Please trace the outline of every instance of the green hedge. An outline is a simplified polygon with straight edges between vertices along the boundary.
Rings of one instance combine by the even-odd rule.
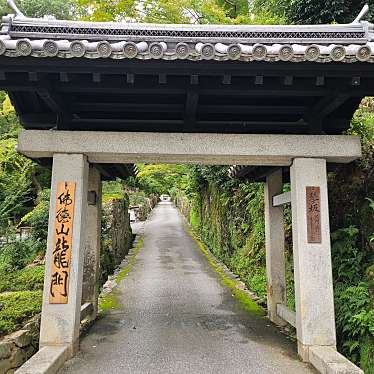
[[[42,290],[36,291],[23,291],[0,294],[0,336],[5,335],[16,330],[21,327],[31,318],[41,311],[42,301]]]
[[[25,268],[21,270],[7,272],[0,274],[0,293],[6,292],[34,290],[42,290],[44,282],[44,266],[37,266]]]

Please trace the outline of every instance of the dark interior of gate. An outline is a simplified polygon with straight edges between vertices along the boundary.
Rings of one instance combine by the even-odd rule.
[[[25,129],[162,132],[309,134],[340,134],[348,128],[353,113],[364,96],[373,94],[374,78],[372,67],[372,26],[365,21],[346,25],[302,26],[282,26],[148,25],[101,23],[84,23],[6,16],[3,20],[0,42],[0,86],[8,92]],[[131,166],[102,165],[102,174],[108,178],[128,176]]]
[[[8,88],[24,126],[29,129],[44,129],[114,131],[249,133],[273,133],[294,134],[317,133],[338,134],[347,128],[352,115],[364,93],[369,91],[374,81],[369,69],[366,73],[363,65],[358,77],[356,65],[331,64],[256,63],[203,61],[199,62],[173,61],[83,60],[43,60],[30,58],[13,60],[11,70],[2,84]]]

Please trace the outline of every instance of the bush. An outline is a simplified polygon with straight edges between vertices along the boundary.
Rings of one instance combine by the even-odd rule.
[[[39,194],[38,198],[38,202],[33,210],[23,217],[20,224],[27,223],[32,227],[32,237],[36,242],[40,243],[39,248],[46,250],[48,231],[49,210],[50,198],[50,189],[45,189]]]
[[[355,286],[351,286],[341,285],[335,289],[335,298],[336,320],[338,342],[340,351],[352,360],[357,363],[362,359],[360,349],[363,342],[374,337],[374,311],[372,308],[372,302],[370,297],[368,283],[362,282]]]
[[[357,242],[359,231],[356,227],[350,226],[350,227],[337,230],[331,234],[332,246],[332,258],[334,281],[337,284],[342,283],[354,285],[358,283],[362,279],[363,271],[363,253],[357,247]]]
[[[44,283],[44,266],[37,266],[33,267],[25,268],[19,271],[5,272],[0,273],[0,293],[10,291],[42,290]]]
[[[0,336],[5,335],[14,331],[21,327],[31,318],[37,314],[40,313],[42,304],[42,291],[21,291],[12,293],[0,294]]]
[[[28,264],[33,260],[35,256],[40,250],[40,243],[33,240],[23,240],[21,241],[16,241],[9,243],[3,245],[0,249],[0,266],[1,272],[16,270],[24,268]]]

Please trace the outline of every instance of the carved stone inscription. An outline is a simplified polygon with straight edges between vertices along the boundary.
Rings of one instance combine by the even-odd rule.
[[[320,187],[306,187],[306,191],[307,225],[307,235],[308,243],[321,243],[321,212],[320,207],[321,209],[320,198]]]
[[[50,289],[49,302],[52,304],[68,304],[69,282],[71,262],[72,236],[75,199],[75,188],[76,186],[74,182],[59,182],[57,186],[56,204],[54,245],[52,259],[52,270],[50,284]]]

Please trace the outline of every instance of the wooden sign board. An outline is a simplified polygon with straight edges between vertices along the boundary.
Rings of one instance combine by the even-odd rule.
[[[321,243],[322,239],[321,238],[321,214],[320,191],[320,187],[306,187],[306,198],[307,220],[307,237],[308,243]]]
[[[75,197],[75,192],[76,184],[73,182],[59,182],[57,185],[55,223],[54,227],[55,231],[52,259],[52,269],[50,283],[50,289],[49,300],[50,304],[68,304],[69,285],[71,262],[72,241]]]

